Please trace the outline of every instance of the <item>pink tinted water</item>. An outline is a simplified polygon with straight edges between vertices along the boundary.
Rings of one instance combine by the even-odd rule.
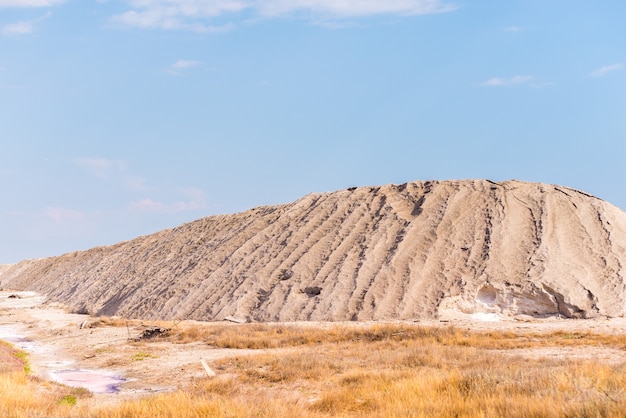
[[[122,378],[101,372],[85,370],[61,370],[53,372],[54,378],[58,382],[68,386],[85,388],[94,393],[115,393],[118,389],[118,385],[124,381]]]

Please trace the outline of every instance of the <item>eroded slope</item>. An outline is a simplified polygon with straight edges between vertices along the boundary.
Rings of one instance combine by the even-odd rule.
[[[0,286],[40,291],[79,310],[96,314],[149,318],[215,320],[230,316],[260,321],[405,319],[480,314],[543,316],[559,314],[571,317],[616,316],[624,315],[624,265],[626,261],[626,214],[610,204],[576,190],[555,186],[512,181],[500,183],[477,181],[414,182],[398,186],[366,187],[322,194],[311,194],[291,204],[256,208],[239,214],[208,217],[179,227],[111,246],[0,267]]]

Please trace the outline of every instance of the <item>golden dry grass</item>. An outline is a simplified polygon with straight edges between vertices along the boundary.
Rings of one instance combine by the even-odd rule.
[[[186,343],[200,341],[219,348],[258,349],[287,348],[307,345],[363,341],[374,342],[383,340],[435,342],[444,345],[463,346],[490,349],[502,349],[531,348],[553,346],[608,346],[626,350],[626,334],[600,334],[588,332],[554,331],[548,333],[501,331],[485,331],[479,332],[451,327],[433,327],[408,324],[377,323],[369,325],[348,324],[323,327],[306,324],[291,325],[271,324],[215,324],[199,326],[173,325],[170,341],[178,343]],[[159,326],[168,327],[160,322]]]
[[[21,368],[27,367],[27,361],[24,355],[24,352],[20,352],[4,341],[0,341],[0,373],[6,373],[15,371]]]
[[[4,418],[18,418],[26,417],[30,418],[45,417],[58,417],[71,416],[72,400],[91,398],[92,394],[84,389],[71,388],[38,379],[29,375],[28,359],[26,353],[15,348],[10,344],[0,341],[0,359],[2,367],[0,367],[0,416]]]
[[[139,320],[129,319],[118,317],[98,316],[87,322],[86,326],[89,328],[94,328],[108,326],[114,327],[118,327],[137,326],[143,322]]]
[[[354,417],[373,416],[385,418],[398,417],[617,417],[626,415],[626,364],[609,364],[555,357],[545,358],[506,354],[509,349],[532,349],[544,347],[581,347],[591,350],[599,345],[624,350],[626,339],[623,335],[555,332],[550,333],[470,332],[449,327],[431,328],[397,324],[393,325],[379,324],[363,326],[336,326],[328,327],[265,325],[225,325],[189,328],[176,327],[170,338],[177,342],[200,340],[215,346],[233,348],[277,348],[254,356],[242,356],[214,362],[211,367],[219,373],[217,378],[192,381],[180,391],[104,406],[98,406],[79,397],[75,405],[58,401],[69,394],[41,388],[45,383],[26,378],[21,370],[0,375],[0,416],[96,417],[100,418],[145,417]]]

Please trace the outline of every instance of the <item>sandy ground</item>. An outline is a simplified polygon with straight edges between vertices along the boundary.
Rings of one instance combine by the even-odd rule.
[[[261,352],[261,350],[217,349],[202,343],[178,344],[159,341],[135,341],[148,326],[140,325],[121,327],[102,326],[90,328],[89,323],[98,320],[87,315],[68,313],[61,305],[43,304],[45,298],[33,292],[0,291],[0,338],[28,351],[32,370],[36,376],[72,385],[72,381],[62,381],[71,372],[82,371],[101,375],[99,380],[95,377],[84,376],[89,381],[84,385],[92,391],[103,401],[133,397],[172,390],[206,376],[201,359],[210,365],[212,361],[226,357]],[[106,376],[123,379],[115,393],[99,393]]]
[[[118,377],[123,379],[115,393],[98,393],[98,384],[88,388],[95,392],[99,402],[112,401],[172,390],[206,376],[201,359],[210,365],[212,361],[231,356],[261,352],[261,350],[242,350],[218,349],[202,343],[176,344],[161,341],[139,342],[133,340],[140,336],[148,325],[89,327],[89,323],[98,320],[87,315],[71,314],[60,305],[44,304],[45,298],[33,292],[0,291],[0,339],[9,341],[29,352],[33,373],[45,379],[58,380],[78,370],[101,374],[105,379]],[[515,321],[457,321],[453,322],[425,321],[416,324],[427,326],[454,326],[462,329],[481,330],[497,330],[521,332],[545,332],[557,330],[574,331],[586,331],[611,334],[626,332],[626,319],[568,320],[541,320],[520,318]],[[614,364],[626,362],[626,352],[608,347],[558,348],[549,347],[529,350],[507,350],[505,354],[538,357],[565,357],[579,359],[591,359]],[[290,323],[304,326],[330,326],[330,323]],[[359,326],[369,322],[348,322],[344,325]]]

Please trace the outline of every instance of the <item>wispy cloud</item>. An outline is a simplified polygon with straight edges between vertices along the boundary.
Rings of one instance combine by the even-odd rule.
[[[200,189],[192,187],[177,187],[170,184],[158,186],[148,186],[146,180],[132,173],[126,161],[102,158],[82,158],[74,161],[76,165],[91,175],[105,182],[131,190],[137,198],[130,203],[126,209],[132,212],[170,214],[207,208],[205,193]],[[161,197],[153,197],[156,193]]]
[[[17,8],[40,7],[48,7],[52,6],[66,2],[66,0],[0,0],[0,8]]]
[[[512,33],[518,32],[522,32],[524,29],[518,26],[508,26],[504,28],[504,31],[509,32],[514,32]]]
[[[68,222],[81,222],[87,219],[87,215],[83,212],[71,209],[56,207],[46,207],[41,211],[44,217],[53,221],[58,224]]]
[[[102,158],[81,158],[74,161],[75,164],[97,178],[104,180],[112,181],[121,183],[127,189],[139,191],[148,189],[144,179],[131,173],[125,160],[114,160]]]
[[[130,207],[131,211],[142,212],[171,213],[177,213],[192,210],[200,209],[202,207],[192,202],[179,201],[170,203],[165,203],[148,198],[144,198],[136,201],[131,202]]]
[[[314,20],[334,18],[335,19],[380,15],[384,14],[409,16],[448,12],[456,9],[455,5],[445,0],[276,0],[127,0],[132,9],[111,18],[114,22],[121,25],[133,27],[211,32],[229,30],[233,28],[233,21],[248,19],[252,16],[258,18],[277,18],[302,13]],[[211,23],[219,18],[223,24]],[[232,21],[224,25],[223,19]]]
[[[132,10],[119,15],[114,16],[111,20],[114,24],[118,24],[123,26],[134,27],[145,29],[186,30],[196,32],[224,32],[232,29],[233,25],[229,23],[224,25],[211,25],[203,23],[202,19],[208,19],[209,17],[190,15],[175,9],[156,9],[154,10],[146,10],[140,11]]]
[[[591,75],[594,77],[602,77],[608,74],[609,73],[621,70],[625,67],[623,63],[615,63],[617,64],[608,65],[600,68],[594,71]]]
[[[262,15],[279,16],[299,12],[312,12],[318,14],[340,17],[348,17],[367,16],[385,14],[410,15],[421,15],[448,12],[456,9],[456,5],[439,0],[363,0],[359,1],[315,0],[267,0],[256,3],[259,11]]]
[[[15,22],[15,23],[8,24],[2,27],[2,31],[3,35],[15,36],[20,35],[25,35],[30,34],[34,31],[36,24],[43,20],[48,19],[51,15],[50,11],[44,15],[35,19],[28,20],[24,21]]]
[[[496,77],[492,78],[480,83],[481,86],[490,87],[496,87],[514,85],[527,83],[533,79],[529,76],[518,75],[510,78],[504,78]]]
[[[102,158],[80,158],[73,161],[79,166],[86,169],[94,175],[102,179],[109,177],[109,176],[112,171],[117,171],[122,172],[127,170],[127,164],[122,160],[113,160]]]
[[[54,242],[57,246],[63,241],[68,239],[73,240],[80,238],[93,237],[93,233],[97,226],[97,222],[93,213],[78,210],[65,207],[52,206],[48,206],[33,212],[21,212],[13,213],[14,217],[21,218],[21,222],[25,223],[20,232],[26,240],[35,243],[47,241]]]
[[[535,83],[531,83],[531,86],[535,88],[548,88],[553,86],[556,84],[553,82],[533,82]]]
[[[3,35],[23,35],[32,33],[34,28],[32,21],[22,21],[17,23],[8,24],[3,26],[2,31]]]
[[[18,85],[10,84],[4,84],[0,83],[0,90],[19,90],[22,88]]]
[[[171,69],[176,70],[181,70],[190,68],[195,67],[201,64],[201,62],[192,60],[179,60],[171,66]]]
[[[168,71],[172,74],[180,74],[188,70],[201,65],[202,64],[200,61],[190,60],[183,60],[181,59],[176,62],[168,67]]]
[[[134,212],[168,213],[169,214],[203,209],[207,207],[205,193],[199,189],[195,188],[186,188],[180,190],[180,191],[186,199],[172,202],[166,203],[150,198],[144,198],[131,202],[129,209]]]
[[[132,9],[119,15],[113,16],[112,21],[121,25],[142,28],[154,28],[174,30],[187,30],[199,32],[215,32],[226,31],[232,28],[232,24],[209,24],[209,20],[226,14],[239,13],[249,8],[245,0],[128,0]]]

